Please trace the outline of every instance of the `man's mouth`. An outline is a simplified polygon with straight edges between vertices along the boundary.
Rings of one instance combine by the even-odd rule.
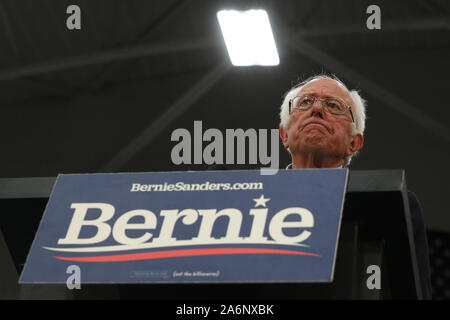
[[[331,131],[328,128],[328,127],[321,123],[317,122],[312,122],[305,124],[302,128],[302,130],[309,126],[318,126],[324,128],[329,132]]]

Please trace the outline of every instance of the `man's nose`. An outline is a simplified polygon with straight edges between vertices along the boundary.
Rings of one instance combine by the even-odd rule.
[[[320,117],[321,118],[323,118],[324,114],[324,109],[322,105],[322,102],[318,100],[316,100],[312,106],[310,110],[311,110],[311,115],[314,116],[316,115]]]

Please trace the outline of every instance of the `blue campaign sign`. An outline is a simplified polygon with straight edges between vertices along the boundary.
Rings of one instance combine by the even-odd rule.
[[[69,265],[80,269],[80,283],[244,282],[325,282],[332,281],[342,211],[348,173],[347,169],[318,169],[314,170],[281,170],[275,175],[260,175],[260,170],[183,172],[93,174],[66,174],[58,176],[20,279],[20,283],[67,283]]]

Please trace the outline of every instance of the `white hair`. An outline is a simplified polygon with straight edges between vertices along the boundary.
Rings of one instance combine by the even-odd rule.
[[[352,123],[352,135],[360,134],[364,135],[366,115],[366,101],[359,95],[358,91],[354,90],[350,90],[346,87],[344,83],[335,76],[321,75],[317,75],[307,79],[296,85],[292,88],[285,94],[284,99],[280,108],[280,124],[283,128],[287,128],[289,124],[290,117],[289,110],[289,101],[294,98],[303,87],[309,83],[316,80],[323,79],[330,79],[335,81],[348,92],[351,98],[353,103],[351,106],[354,119],[354,123]],[[350,156],[349,156],[344,159],[344,166],[348,166],[351,160],[352,156],[356,155],[357,152]]]

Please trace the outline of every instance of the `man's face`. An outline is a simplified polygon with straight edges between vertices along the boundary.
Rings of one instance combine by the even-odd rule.
[[[284,128],[280,127],[280,135],[283,141],[284,146],[289,149],[293,157],[299,154],[314,154],[323,158],[330,158],[343,159],[347,156],[351,155],[362,147],[363,139],[361,134],[352,137],[352,118],[348,109],[344,115],[339,115],[331,114],[322,107],[321,101],[317,100],[311,108],[305,111],[296,110],[292,110],[288,127]],[[311,82],[304,86],[297,94],[297,96],[305,94],[313,95],[318,98],[339,98],[344,101],[346,105],[353,106],[353,102],[348,92],[337,82],[331,79],[319,79]]]

